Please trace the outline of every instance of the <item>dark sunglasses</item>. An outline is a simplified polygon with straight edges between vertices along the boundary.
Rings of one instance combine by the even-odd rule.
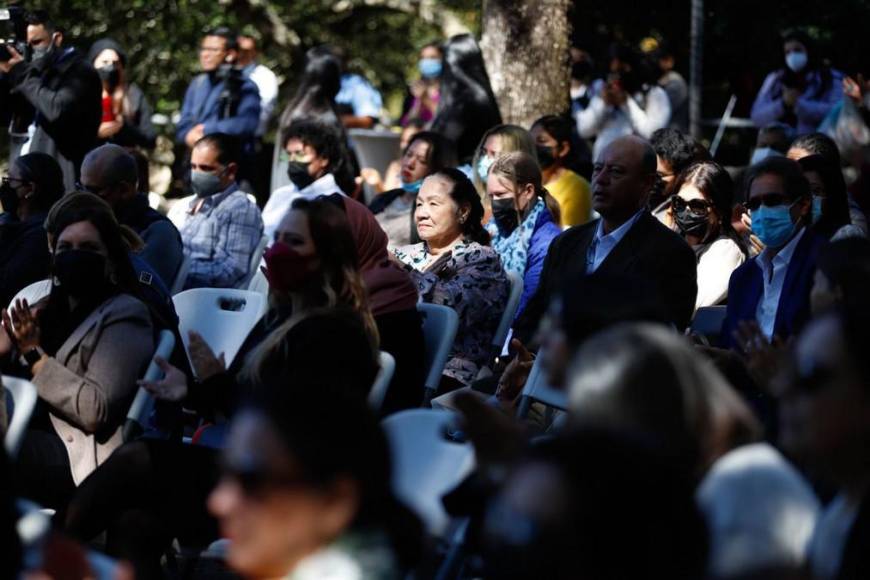
[[[708,214],[712,206],[711,202],[698,198],[692,199],[687,201],[678,195],[673,195],[671,198],[671,206],[673,210],[679,213],[684,211],[688,208],[690,212],[696,215],[703,216]]]
[[[246,465],[234,465],[224,461],[221,466],[222,475],[238,484],[245,495],[252,497],[260,497],[269,491],[280,488],[297,487],[304,487],[308,484],[302,477],[271,472],[266,468],[253,463]]]
[[[744,203],[744,207],[750,211],[756,211],[763,205],[766,207],[777,207],[783,205],[790,205],[793,203],[786,195],[778,193],[770,193],[757,196]]]

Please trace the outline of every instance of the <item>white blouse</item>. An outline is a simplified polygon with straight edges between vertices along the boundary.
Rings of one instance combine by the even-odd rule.
[[[707,250],[702,254],[697,266],[697,282],[698,288],[695,309],[721,303],[727,296],[729,283],[732,272],[746,261],[746,257],[737,244],[731,238],[723,237],[713,242]]]

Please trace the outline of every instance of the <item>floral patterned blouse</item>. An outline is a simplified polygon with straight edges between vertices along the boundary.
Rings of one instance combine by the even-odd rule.
[[[422,301],[452,307],[458,313],[459,325],[454,345],[444,371],[444,375],[467,385],[473,381],[481,367],[486,364],[490,353],[492,340],[504,310],[509,293],[509,282],[495,249],[474,242],[462,242],[451,250],[449,257],[432,262],[432,256],[424,242],[395,249],[394,254],[406,266],[418,288]]]

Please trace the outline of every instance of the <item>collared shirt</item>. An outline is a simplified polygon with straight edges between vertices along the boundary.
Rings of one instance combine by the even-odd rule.
[[[328,173],[301,190],[292,184],[276,189],[269,198],[263,210],[262,216],[265,235],[272,239],[277,228],[295,200],[301,198],[312,200],[318,197],[337,193],[344,195],[336,183],[332,173]]]
[[[208,287],[233,287],[247,274],[251,257],[263,234],[263,221],[259,210],[234,183],[225,190],[202,200],[202,206],[193,214],[194,207],[201,201],[197,197],[179,202],[186,205],[186,211],[179,229],[182,237],[185,256],[191,259],[185,288]]]
[[[798,244],[807,229],[803,227],[798,234],[775,255],[769,248],[762,251],[756,259],[756,263],[762,272],[764,287],[763,295],[756,309],[756,319],[764,335],[770,340],[773,335],[777,312],[784,283],[790,261]]]
[[[604,234],[603,218],[599,220],[595,236],[587,251],[586,273],[590,274],[596,271],[604,261],[609,254],[624,237],[646,210],[643,209],[639,211],[627,221],[616,229],[608,234]]]
[[[377,118],[381,115],[382,99],[380,94],[374,86],[361,76],[356,74],[344,74],[341,78],[340,90],[335,99],[336,104],[350,107],[355,117],[370,117]]]

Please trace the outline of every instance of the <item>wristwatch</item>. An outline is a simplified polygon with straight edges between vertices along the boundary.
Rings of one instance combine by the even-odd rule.
[[[37,346],[30,349],[26,352],[21,355],[20,359],[21,363],[29,367],[33,367],[45,354],[44,350],[41,347]]]

